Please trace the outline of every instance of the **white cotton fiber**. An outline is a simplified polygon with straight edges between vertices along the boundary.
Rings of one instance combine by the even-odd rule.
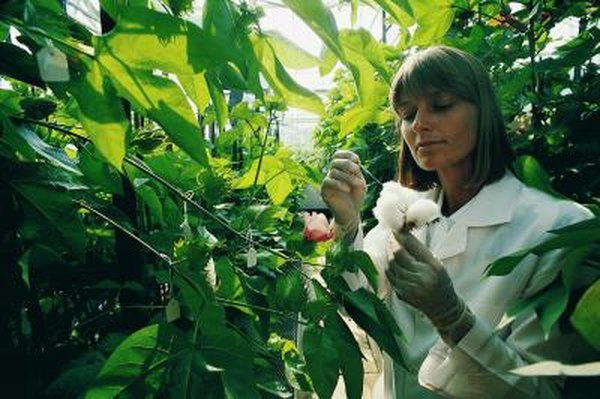
[[[375,217],[382,225],[394,230],[400,230],[404,226],[406,209],[403,205],[401,201],[399,201],[397,196],[388,194],[386,195],[382,194],[377,201],[375,208],[372,210]]]
[[[413,227],[419,228],[437,219],[441,216],[440,209],[436,203],[428,199],[418,199],[408,207],[406,214],[406,220],[407,224],[415,225]]]
[[[384,226],[396,231],[401,230],[409,230],[416,227],[421,227],[434,220],[440,217],[440,210],[436,203],[430,200],[419,198],[419,194],[414,190],[407,188],[396,182],[391,181],[383,184],[383,188],[377,201],[373,213],[378,222]]]

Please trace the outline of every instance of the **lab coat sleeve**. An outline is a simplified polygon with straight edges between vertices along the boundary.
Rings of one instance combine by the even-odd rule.
[[[549,399],[561,397],[560,387],[562,380],[548,377],[523,377],[510,373],[509,370],[543,360],[563,360],[569,357],[572,344],[576,341],[560,335],[556,325],[546,339],[538,318],[534,310],[522,312],[506,330],[495,331],[495,327],[488,324],[478,316],[472,329],[452,349],[440,340],[431,348],[419,371],[419,383],[448,397],[467,398],[545,398]],[[550,284],[557,277],[565,251],[555,250],[538,258],[522,296],[529,297]],[[585,214],[569,222],[575,222],[590,216]],[[559,225],[571,224],[562,220]]]
[[[389,289],[389,284],[385,276],[385,269],[387,266],[387,244],[390,232],[379,225],[368,232],[365,237],[361,226],[351,246],[355,250],[361,250],[367,253],[371,259],[378,272],[379,280],[379,292],[377,293],[381,298],[386,294]],[[352,290],[360,288],[366,288],[373,291],[373,287],[371,287],[363,273],[360,271],[356,273],[351,273],[347,272],[342,275],[344,279]]]

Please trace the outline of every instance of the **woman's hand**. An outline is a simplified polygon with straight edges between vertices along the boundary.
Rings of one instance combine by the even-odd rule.
[[[321,196],[332,212],[337,226],[343,228],[350,225],[354,230],[358,225],[360,211],[366,192],[366,183],[359,166],[360,162],[359,156],[350,151],[337,150],[334,154],[330,165],[330,169],[322,184],[321,191]]]
[[[443,266],[424,245],[409,233],[396,232],[391,239],[389,257],[389,269],[385,272],[392,287],[400,299],[425,313],[439,332],[443,339],[449,343],[455,344],[469,331],[474,322],[474,318],[455,291],[451,279]]]

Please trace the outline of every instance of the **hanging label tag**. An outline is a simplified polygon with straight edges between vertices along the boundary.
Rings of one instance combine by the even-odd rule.
[[[250,247],[248,250],[247,255],[247,267],[250,268],[256,266],[257,262],[257,253],[254,247]]]
[[[65,54],[58,48],[50,46],[45,46],[37,52],[36,57],[41,79],[46,82],[65,82],[69,81],[69,72],[67,59]]]
[[[180,318],[181,313],[180,306],[179,302],[175,299],[171,298],[168,303],[166,309],[166,318],[167,322],[171,322],[176,320]]]

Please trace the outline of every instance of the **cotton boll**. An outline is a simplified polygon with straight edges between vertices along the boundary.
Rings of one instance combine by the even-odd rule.
[[[436,203],[428,199],[418,199],[413,203],[409,206],[406,212],[406,220],[407,224],[413,226],[417,228],[421,227],[433,221],[441,216],[440,209]]]
[[[405,218],[405,211],[406,209],[403,205],[401,200],[395,195],[383,195],[383,192],[377,201],[375,208],[372,210],[375,217],[382,225],[394,230],[400,230],[404,226]]]
[[[399,183],[394,181],[389,181],[384,183],[380,196],[386,196],[388,195],[395,196],[401,207],[402,207],[405,212],[409,205],[418,199],[418,195],[416,191],[410,189],[403,186]]]

